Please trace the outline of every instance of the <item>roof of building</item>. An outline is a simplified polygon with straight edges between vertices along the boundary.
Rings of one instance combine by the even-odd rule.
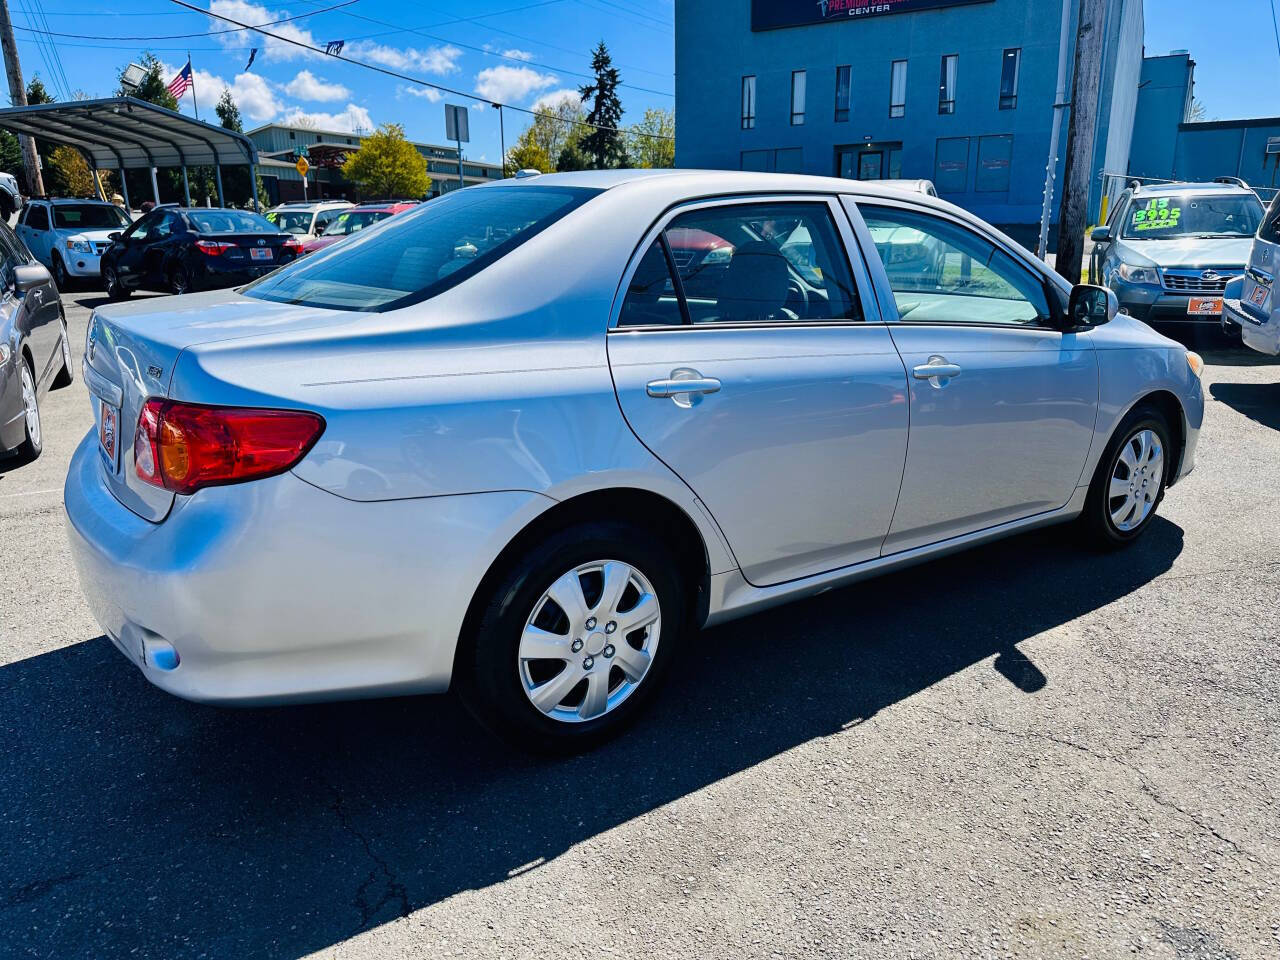
[[[211,164],[248,164],[257,162],[257,150],[247,135],[203,122],[131,96],[90,100],[80,100],[0,109],[0,127],[15,133],[32,135],[79,150],[94,167],[110,169]]]

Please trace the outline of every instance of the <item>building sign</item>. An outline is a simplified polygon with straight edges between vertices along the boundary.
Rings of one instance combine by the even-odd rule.
[[[751,29],[757,31],[822,23],[842,22],[861,17],[912,12],[989,1],[985,0],[752,0],[751,13]]]

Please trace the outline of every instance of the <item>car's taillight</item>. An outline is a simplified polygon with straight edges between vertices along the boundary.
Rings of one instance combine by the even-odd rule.
[[[182,494],[190,494],[203,487],[240,482],[274,475],[290,469],[306,455],[326,427],[320,415],[303,411],[197,405],[155,398],[145,402],[140,414],[134,440],[135,471],[145,482]]]
[[[235,245],[231,243],[227,242],[204,240],[196,240],[195,247],[203,253],[209,256],[219,256],[228,250],[232,249]]]
[[[283,250],[297,256],[303,252],[304,246],[302,241],[294,239],[284,241]]]

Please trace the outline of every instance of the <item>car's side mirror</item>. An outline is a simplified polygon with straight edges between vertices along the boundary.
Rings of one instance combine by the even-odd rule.
[[[1120,309],[1118,299],[1112,290],[1103,286],[1088,284],[1077,284],[1072,289],[1069,300],[1068,315],[1068,323],[1074,327],[1094,327],[1108,322],[1114,318]]]
[[[52,279],[50,273],[42,264],[36,263],[18,265],[14,270],[14,288],[19,295],[24,294],[30,290],[48,284]]]
[[[122,233],[118,231],[108,234],[108,240],[113,242],[117,242],[121,240]]]
[[[1091,233],[1090,238],[1095,243],[1101,244],[1110,242],[1111,238],[1110,226],[1103,225],[1095,228]]]

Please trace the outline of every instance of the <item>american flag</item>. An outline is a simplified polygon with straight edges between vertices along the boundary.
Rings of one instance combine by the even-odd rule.
[[[167,89],[175,98],[180,99],[193,84],[192,66],[189,60],[182,70],[175,76],[171,82],[167,85]]]

